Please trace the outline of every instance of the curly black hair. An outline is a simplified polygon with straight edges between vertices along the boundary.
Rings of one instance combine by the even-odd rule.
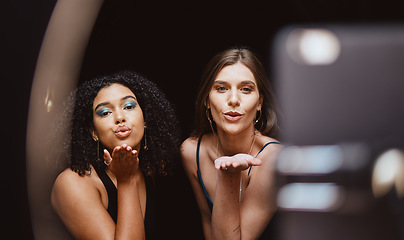
[[[145,136],[148,148],[146,151],[142,146],[139,153],[140,163],[140,168],[145,175],[167,175],[176,163],[179,156],[180,136],[179,126],[174,109],[162,91],[152,82],[145,77],[133,71],[122,71],[109,75],[105,75],[89,81],[85,81],[82,85],[78,87],[69,99],[71,107],[74,103],[74,108],[64,112],[64,117],[70,117],[71,122],[67,123],[65,127],[71,126],[71,130],[68,134],[65,144],[66,151],[69,167],[80,175],[84,175],[86,171],[90,171],[90,165],[101,170],[105,170],[106,166],[103,161],[103,152],[104,146],[100,143],[100,148],[93,139],[89,129],[93,126],[93,101],[101,89],[114,84],[120,84],[127,87],[136,95],[138,102],[142,109],[145,122],[147,123],[147,127]],[[67,116],[69,111],[72,116]]]

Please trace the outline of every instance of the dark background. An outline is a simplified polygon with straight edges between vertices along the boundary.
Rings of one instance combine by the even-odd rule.
[[[240,45],[250,46],[259,54],[271,75],[271,63],[270,52],[271,42],[277,31],[288,24],[332,22],[344,23],[371,22],[392,22],[404,20],[399,0],[322,0],[236,1],[150,1],[112,0],[105,3],[93,32],[85,58],[80,82],[101,74],[124,69],[133,69],[147,76],[161,87],[176,107],[182,129],[183,140],[187,137],[193,128],[194,103],[202,70],[210,58],[219,51],[231,46]],[[2,3],[0,18],[1,34],[1,55],[2,61],[0,74],[2,82],[2,126],[6,144],[3,148],[1,190],[2,216],[1,233],[9,239],[33,239],[32,234],[26,188],[25,138],[30,90],[37,57],[45,30],[56,0],[7,0]],[[187,239],[197,239],[202,235],[199,213],[190,187],[180,164],[174,175],[167,180],[161,191],[164,200],[160,212],[162,216],[159,231],[164,238]]]

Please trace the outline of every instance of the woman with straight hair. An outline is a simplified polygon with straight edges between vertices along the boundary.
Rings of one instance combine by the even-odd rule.
[[[281,148],[279,142],[274,138],[278,128],[277,121],[278,113],[271,87],[262,64],[254,53],[246,48],[231,48],[216,55],[208,64],[202,78],[201,87],[196,102],[196,128],[191,137],[185,140],[180,148],[184,167],[192,185],[201,214],[205,239],[258,239],[262,234],[276,211],[274,195],[274,162]]]

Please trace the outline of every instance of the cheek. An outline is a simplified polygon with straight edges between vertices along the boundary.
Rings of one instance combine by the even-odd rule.
[[[254,112],[258,110],[260,107],[260,99],[258,95],[256,96],[252,96],[245,100],[247,101],[243,102],[245,103],[245,108],[249,110],[247,111],[254,111]]]
[[[215,121],[217,121],[217,120],[219,116],[222,111],[222,106],[217,104],[214,102],[210,102],[210,108],[212,116]]]
[[[135,126],[142,125],[142,127],[145,123],[143,114],[142,110],[138,109],[137,111],[133,111],[128,114],[128,119],[131,119],[132,123],[132,124],[137,125]]]
[[[108,134],[108,129],[110,129],[109,125],[110,125],[107,119],[96,119],[93,121],[94,127],[95,129],[97,134],[100,139],[105,139],[107,132]]]
[[[218,95],[220,94],[216,94],[212,93],[214,94],[209,94],[208,106],[213,109],[217,110],[221,110],[225,104],[226,105],[227,105],[227,101],[225,99],[224,94]]]

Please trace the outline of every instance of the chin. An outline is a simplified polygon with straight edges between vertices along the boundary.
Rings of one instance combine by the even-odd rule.
[[[231,126],[233,127],[229,127],[223,128],[223,130],[226,134],[235,135],[241,133],[243,130],[243,128],[236,126]]]

